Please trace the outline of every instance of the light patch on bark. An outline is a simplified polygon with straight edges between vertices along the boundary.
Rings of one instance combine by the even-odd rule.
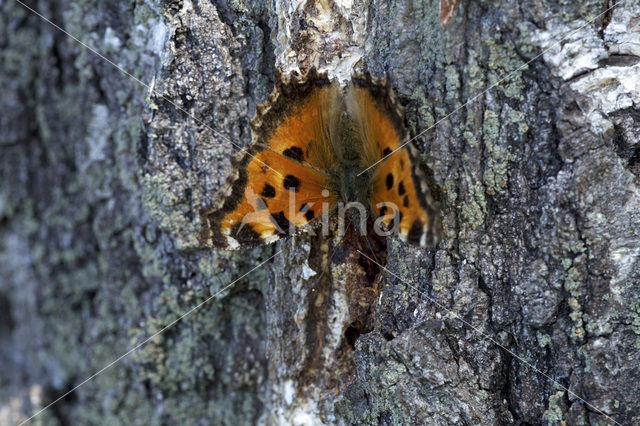
[[[322,71],[327,71],[331,77],[335,77],[343,84],[349,80],[355,66],[363,57],[368,6],[369,0],[343,0],[335,2],[323,1],[310,2],[306,1],[277,0],[275,4],[275,10],[278,17],[278,28],[275,37],[277,43],[276,58],[276,66],[286,74],[295,71],[315,67]]]
[[[640,56],[640,4],[633,4],[633,2],[627,2],[620,7],[616,7],[612,12],[611,21],[604,32],[604,38],[605,42],[608,46],[610,54],[623,54]]]
[[[349,315],[349,308],[347,298],[345,292],[343,283],[335,282],[335,284],[341,284],[339,289],[334,290],[332,296],[332,308],[327,319],[327,325],[329,332],[326,338],[326,342],[322,354],[325,360],[326,365],[332,365],[334,362],[335,353],[340,343],[343,332],[343,325],[348,321]]]
[[[614,54],[630,54],[640,55],[640,10],[640,5],[624,5],[613,10],[611,21],[604,31],[604,40],[599,36],[597,27],[593,24],[585,25],[584,21],[575,21],[570,25],[556,23],[551,20],[546,31],[539,31],[532,39],[543,49],[551,49],[542,56],[554,72],[566,81],[579,76],[569,84],[572,90],[583,95],[589,101],[580,104],[581,108],[589,118],[589,123],[593,132],[608,137],[612,136],[614,126],[607,116],[617,111],[638,106],[640,102],[640,64],[605,65],[602,61],[609,58]]]
[[[546,30],[538,31],[532,36],[532,42],[538,45],[542,50],[548,50],[542,55],[545,61],[559,77],[566,81],[582,73],[598,68],[598,62],[608,56],[603,41],[598,35],[596,27],[581,20],[575,21],[569,24],[550,19]]]
[[[570,85],[573,90],[585,96],[590,102],[581,106],[589,118],[589,123],[594,133],[611,137],[613,130],[613,124],[605,117],[615,112],[637,106],[640,100],[640,63],[632,66],[609,66],[598,69],[582,77]]]

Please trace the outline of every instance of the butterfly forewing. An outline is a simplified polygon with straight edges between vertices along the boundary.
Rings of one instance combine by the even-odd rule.
[[[324,170],[326,166],[322,154],[310,149],[326,131],[323,127],[323,105],[329,85],[327,81],[317,78],[317,85],[310,85],[302,81],[281,81],[267,101],[261,106],[252,122],[254,144],[234,159],[233,170],[216,208],[202,211],[200,240],[203,245],[230,248],[272,242],[289,234],[297,227],[306,225],[321,216],[323,210],[332,208],[335,198],[329,187],[329,183]]]

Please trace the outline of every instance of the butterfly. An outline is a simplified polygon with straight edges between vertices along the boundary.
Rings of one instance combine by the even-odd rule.
[[[396,235],[401,239],[425,247],[435,246],[440,236],[440,221],[439,208],[431,193],[418,159],[418,154],[411,144],[403,143],[407,134],[403,124],[403,112],[387,79],[377,79],[367,73],[354,76],[345,88],[328,78],[327,74],[311,69],[305,75],[276,73],[274,90],[257,110],[251,122],[252,143],[232,158],[232,171],[215,206],[201,211],[200,243],[205,246],[231,249],[273,242],[294,232],[297,228],[306,227],[350,206],[356,205],[376,219],[379,228]]]

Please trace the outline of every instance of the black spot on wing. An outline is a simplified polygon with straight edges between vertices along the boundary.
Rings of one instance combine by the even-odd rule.
[[[314,218],[315,214],[313,210],[309,209],[304,215],[307,220],[307,221],[311,221]]]
[[[409,207],[409,202],[408,195],[405,195],[403,199],[403,206],[407,208]]]
[[[422,222],[418,219],[416,219],[413,223],[409,231],[408,236],[408,241],[415,244],[419,244],[423,231],[423,226]]]
[[[302,214],[303,213],[308,222],[309,221],[310,221],[314,218],[315,214],[313,210],[311,210],[310,205],[306,203],[304,203],[299,210]]]
[[[390,172],[386,177],[386,186],[387,190],[389,190],[393,187],[394,179],[392,174]]]
[[[298,189],[300,185],[300,180],[294,176],[292,175],[286,175],[283,181],[283,184],[284,188],[290,190],[288,191],[296,192]]]
[[[391,149],[387,147],[383,151],[383,157],[385,157],[392,153]]]
[[[384,206],[381,206],[379,212],[380,212],[380,216],[384,216],[387,210],[387,206],[386,205],[382,205]]]
[[[302,149],[298,147],[294,146],[283,151],[283,155],[284,155],[295,160],[302,162],[304,161],[304,157]]]
[[[288,235],[292,233],[295,227],[293,223],[288,220],[283,211],[278,212],[278,213],[271,215],[271,220],[276,226],[276,233],[281,234]]]
[[[261,196],[267,198],[274,198],[276,194],[275,188],[271,185],[267,183],[266,183],[261,193]]]
[[[423,228],[427,227],[425,238],[426,247],[434,247],[440,241],[442,230],[442,216],[440,212],[439,203],[432,197],[431,190],[427,184],[427,179],[424,173],[419,166],[420,162],[417,150],[411,144],[407,144],[407,149],[409,156],[412,181],[416,190],[417,201],[419,205],[427,214],[427,220],[422,224]],[[415,205],[411,208],[417,208]]]
[[[398,193],[401,197],[402,196],[406,193],[406,189],[404,185],[403,181],[400,181],[398,185]]]

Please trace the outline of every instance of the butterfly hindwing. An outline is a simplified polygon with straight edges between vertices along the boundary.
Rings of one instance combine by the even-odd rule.
[[[358,124],[363,142],[362,151],[362,166],[367,167],[376,162],[399,147],[407,134],[403,124],[403,108],[397,101],[389,82],[385,79],[376,79],[367,73],[354,76],[348,99],[350,113]]]
[[[397,233],[401,239],[425,247],[431,247],[437,243],[440,235],[440,221],[437,206],[431,195],[425,176],[419,166],[417,152],[409,143],[385,159],[377,168],[374,174],[372,186],[372,208],[382,217],[386,225],[397,227]]]
[[[388,226],[393,226],[401,239],[425,247],[435,245],[440,237],[440,219],[438,206],[431,195],[425,176],[421,169],[418,153],[409,142],[405,145],[407,135],[402,121],[403,109],[399,104],[388,81],[373,78],[368,73],[354,78],[353,97],[357,104],[358,115],[364,129],[364,156],[368,165],[375,164],[371,185],[371,209]]]
[[[321,168],[310,161],[309,145],[322,133],[320,116],[323,98],[329,81],[315,73],[303,79],[276,77],[276,87],[265,103],[258,107],[256,115],[252,121],[253,143],[245,150],[237,154],[232,163],[233,170],[216,206],[201,213],[201,227],[200,240],[202,245],[229,248],[272,242],[290,233],[296,227],[303,226],[321,216],[323,210],[333,206],[333,195],[327,191],[328,181]]]

